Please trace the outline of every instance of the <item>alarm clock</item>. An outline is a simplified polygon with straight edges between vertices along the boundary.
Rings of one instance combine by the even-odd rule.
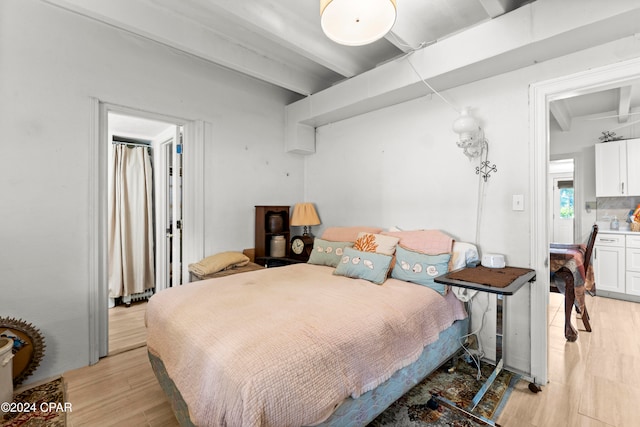
[[[290,250],[290,254],[291,258],[307,261],[309,258],[313,248],[314,238],[308,235],[303,235],[301,236],[295,236],[291,239]]]

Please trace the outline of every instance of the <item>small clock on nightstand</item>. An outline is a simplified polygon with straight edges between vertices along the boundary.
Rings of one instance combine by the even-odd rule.
[[[294,236],[291,240],[290,253],[290,257],[296,259],[301,260],[308,261],[313,248],[314,238],[308,235],[303,235],[301,236]]]

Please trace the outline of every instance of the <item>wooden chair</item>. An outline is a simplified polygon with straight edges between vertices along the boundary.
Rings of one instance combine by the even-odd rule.
[[[554,275],[561,278],[565,284],[565,336],[568,341],[575,341],[577,338],[577,332],[573,327],[571,323],[571,313],[575,304],[577,310],[582,316],[582,321],[587,332],[591,332],[590,319],[584,300],[576,302],[573,273],[566,267],[562,267],[556,271],[551,273],[552,279]],[[586,276],[590,265],[593,250],[598,230],[598,226],[594,224],[585,248],[583,268]],[[553,279],[550,282],[550,291],[555,292],[561,292],[555,285]]]

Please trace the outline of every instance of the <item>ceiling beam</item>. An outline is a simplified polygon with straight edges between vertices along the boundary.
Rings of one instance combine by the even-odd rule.
[[[549,108],[551,113],[555,119],[562,131],[566,132],[570,130],[572,121],[567,102],[566,100],[557,100],[550,103]]]
[[[625,123],[628,121],[630,114],[631,99],[632,91],[632,86],[630,85],[628,86],[624,86],[619,88],[618,118],[618,123]]]
[[[217,16],[232,20],[236,24],[248,29],[252,32],[266,38],[279,45],[279,49],[286,48],[323,66],[345,77],[352,77],[363,72],[376,64],[361,65],[362,58],[348,54],[347,50],[338,48],[335,43],[323,35],[319,24],[320,18],[318,5],[317,30],[313,30],[313,26],[303,20],[292,10],[276,0],[262,0],[251,4],[248,8],[245,3],[240,1],[208,2],[206,6],[219,12],[214,15],[209,15],[207,19]]]
[[[87,17],[193,55],[205,60],[303,95],[307,95],[320,91],[329,83],[301,67],[297,67],[283,60],[278,60],[237,43],[217,33],[209,27],[151,3],[126,0],[41,0],[47,3]]]
[[[427,80],[440,91],[459,86],[555,58],[625,37],[637,31],[637,23],[640,19],[640,5],[636,2],[584,2],[578,9],[574,2],[558,2],[554,0],[537,0],[511,12],[444,39],[417,51],[403,59],[392,61],[286,106],[285,148],[290,152],[313,153],[313,128],[423,96],[425,92],[421,79]],[[416,75],[406,61],[411,62],[420,75]]]
[[[490,18],[494,18],[510,11],[514,9],[520,5],[514,0],[478,0],[489,16]]]

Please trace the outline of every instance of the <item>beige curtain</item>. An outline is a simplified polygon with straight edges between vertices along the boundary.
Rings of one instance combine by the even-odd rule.
[[[153,205],[152,196],[152,173],[150,156],[147,148],[143,147],[130,148],[125,145],[119,144],[114,146],[114,151],[111,175],[109,229],[109,298],[124,297],[142,292],[154,287]]]

